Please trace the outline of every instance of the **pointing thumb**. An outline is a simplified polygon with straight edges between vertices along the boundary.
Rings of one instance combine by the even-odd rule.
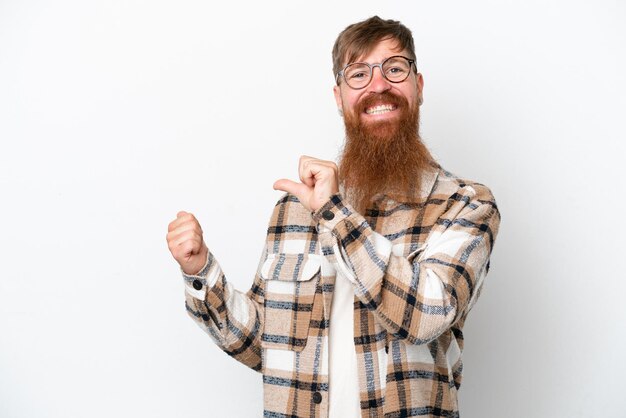
[[[286,179],[280,179],[275,182],[273,186],[273,190],[281,190],[287,192],[296,196],[301,202],[305,200],[304,198],[308,193],[310,188],[302,183],[297,183],[293,181]]]

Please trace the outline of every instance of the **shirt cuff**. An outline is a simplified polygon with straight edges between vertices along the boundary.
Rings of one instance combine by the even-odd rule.
[[[339,223],[352,214],[352,210],[345,206],[342,195],[338,193],[330,197],[330,198],[325,204],[316,211],[312,213],[313,220],[318,226],[318,232],[332,231],[336,226]]]
[[[220,273],[220,269],[218,264],[212,254],[209,252],[207,256],[207,260],[202,268],[198,273],[191,275],[185,274],[181,267],[181,272],[184,280],[187,293],[194,297],[194,298],[204,300],[206,295],[206,292],[212,288],[216,283]]]

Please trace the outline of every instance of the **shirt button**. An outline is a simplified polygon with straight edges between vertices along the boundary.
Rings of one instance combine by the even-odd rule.
[[[312,398],[314,403],[319,404],[322,402],[322,397],[321,393],[317,392],[315,392],[314,394],[313,392]]]
[[[327,210],[322,213],[323,220],[324,219],[328,221],[332,220],[334,217],[335,216],[333,212],[329,210]]]
[[[201,290],[203,286],[200,280],[195,279],[192,283],[193,288],[197,290]]]

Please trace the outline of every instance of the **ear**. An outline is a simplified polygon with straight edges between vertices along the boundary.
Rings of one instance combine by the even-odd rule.
[[[343,109],[341,94],[340,86],[336,85],[333,87],[333,91],[338,109],[341,110]]]
[[[424,80],[423,76],[421,73],[417,73],[416,78],[416,82],[418,93],[418,98],[420,102],[420,104],[423,100],[423,96]]]

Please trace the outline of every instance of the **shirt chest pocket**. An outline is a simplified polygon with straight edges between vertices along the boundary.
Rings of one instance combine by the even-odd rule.
[[[265,283],[264,306],[264,327],[261,346],[267,348],[301,351],[305,347],[309,332],[314,306],[314,301],[320,277],[321,256],[313,254],[284,254],[269,254],[267,259],[262,266],[261,275]]]

